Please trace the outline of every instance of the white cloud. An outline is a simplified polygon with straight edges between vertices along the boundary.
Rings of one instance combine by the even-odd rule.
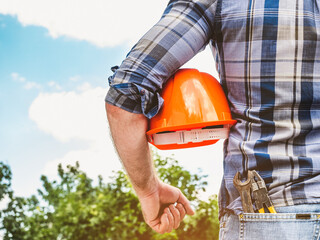
[[[11,77],[13,81],[19,82],[23,83],[26,82],[26,79],[18,74],[19,73],[13,72],[15,73],[11,73]]]
[[[37,124],[38,128],[62,142],[69,142],[73,140],[81,140],[87,142],[88,146],[80,150],[71,149],[62,157],[48,161],[42,173],[50,177],[55,177],[57,173],[57,166],[60,162],[64,166],[70,164],[74,165],[77,160],[80,164],[80,166],[91,178],[96,178],[98,174],[102,175],[105,179],[111,174],[112,170],[119,170],[121,165],[115,152],[109,134],[104,106],[104,97],[106,93],[106,89],[98,87],[93,89],[89,84],[84,84],[79,92],[75,91],[50,93],[40,93],[30,106],[29,111],[29,117]]]
[[[79,75],[75,75],[77,76],[73,76],[69,78],[70,81],[75,82],[79,81],[81,78]]]
[[[27,82],[26,82],[24,86],[24,88],[28,90],[33,89],[41,89],[41,85],[34,82],[29,82],[31,81]]]
[[[48,86],[56,90],[62,90],[62,88],[59,84],[54,81],[50,81],[49,83],[48,81]]]
[[[35,89],[40,89],[42,88],[41,85],[35,82],[31,81],[27,81],[25,77],[21,76],[19,73],[13,72],[15,73],[11,73],[11,77],[13,81],[17,82],[22,83],[24,88],[28,90]]]
[[[95,178],[100,173],[106,180],[113,170],[121,169],[121,165],[113,146],[108,129],[104,106],[105,89],[100,87],[93,88],[88,83],[81,86],[78,91],[61,92],[53,93],[40,93],[29,108],[29,117],[37,124],[38,128],[62,142],[69,142],[73,140],[80,140],[88,142],[88,147],[79,150],[71,149],[62,157],[48,161],[42,173],[50,177],[56,177],[57,166],[60,162],[65,166],[79,161],[81,167],[90,177]],[[190,171],[194,172],[199,168],[203,169],[205,174],[209,174],[208,181],[209,181],[208,192],[201,196],[205,199],[209,194],[217,193],[222,175],[222,142],[218,142],[217,144],[210,146],[198,148],[172,151],[159,151],[160,155],[169,156],[175,153],[175,159],[179,160],[180,164]]]
[[[40,93],[30,106],[29,112],[29,116],[38,126],[42,130],[62,142],[66,142],[74,139],[78,139],[90,141],[95,141],[99,138],[104,137],[106,133],[106,119],[104,109],[104,97],[106,93],[105,89],[100,87],[96,88],[91,88],[87,84],[85,89],[79,92],[73,91],[48,93],[44,92]],[[104,134],[100,134],[102,130],[104,130]]]
[[[91,87],[90,83],[86,82],[82,84],[75,88],[79,91],[83,91],[81,92],[87,91],[91,89]],[[105,92],[106,94],[106,90],[104,90]]]
[[[71,0],[67,1],[63,0],[0,0],[0,13],[7,14],[16,15],[21,23],[25,25],[33,25],[42,26],[48,29],[50,35],[53,37],[65,36],[81,40],[85,40],[100,46],[110,46],[119,45],[125,43],[133,44],[154,24],[158,21],[168,1],[160,0],[137,0],[133,1],[129,0],[120,1],[102,0]],[[200,53],[187,63],[184,67],[198,68],[199,70],[204,71],[216,76],[215,65],[210,49],[207,49]],[[69,80],[75,82],[79,80],[81,76],[72,76]]]
[[[47,28],[51,36],[55,38],[62,36],[88,41],[100,47],[119,45],[126,42],[134,42],[138,40],[145,31],[158,21],[167,3],[165,0],[125,0],[121,1],[101,0],[4,0],[0,0],[0,13],[17,16],[19,21],[24,25],[32,25],[41,26]]]
[[[61,163],[64,168],[68,165],[72,165],[74,166],[76,162],[79,162],[81,169],[90,177],[96,181],[98,175],[101,175],[107,181],[112,174],[112,171],[117,171],[122,167],[120,162],[114,150],[110,139],[105,132],[103,133],[105,140],[100,142],[101,143],[96,142],[90,145],[88,148],[80,150],[70,150],[68,153],[61,157],[48,162],[46,164],[43,171],[43,174],[51,178],[55,178],[57,175],[57,165]]]

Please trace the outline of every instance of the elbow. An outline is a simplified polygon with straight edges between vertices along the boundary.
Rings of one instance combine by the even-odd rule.
[[[109,122],[114,121],[119,121],[123,120],[124,117],[128,117],[126,116],[128,112],[127,112],[119,107],[113,105],[108,103],[105,103],[105,108],[107,117]]]
[[[109,126],[113,137],[126,136],[126,138],[133,135],[136,140],[140,138],[146,140],[146,136],[145,134],[148,128],[148,121],[146,117],[142,114],[131,113],[131,112],[124,110],[119,107],[106,103],[105,105],[107,116]]]
[[[146,121],[146,117],[142,114],[140,114],[132,113],[121,108],[108,103],[105,103],[105,107],[107,116],[109,122],[115,122],[119,121],[126,122],[132,122],[142,120],[142,121]]]
[[[106,113],[108,117],[111,116],[119,114],[120,108],[110,104],[106,102],[105,105],[105,107]]]

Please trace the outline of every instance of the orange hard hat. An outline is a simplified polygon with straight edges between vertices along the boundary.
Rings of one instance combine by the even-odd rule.
[[[236,121],[232,119],[228,103],[220,83],[212,76],[206,73],[200,72],[195,69],[179,69],[168,81],[164,87],[161,95],[164,100],[163,106],[159,113],[149,121],[149,129],[147,132],[148,141],[161,150],[176,149],[203,146],[216,143],[219,139],[228,138],[229,129]]]

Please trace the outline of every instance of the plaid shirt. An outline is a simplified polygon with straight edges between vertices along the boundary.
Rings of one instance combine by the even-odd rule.
[[[239,171],[244,175],[248,169],[256,169],[266,182],[270,196],[275,206],[281,206],[320,202],[320,45],[320,25],[319,2],[311,0],[298,0],[294,1],[278,0],[173,0],[168,5],[161,20],[135,45],[114,75],[110,79],[110,88],[106,98],[107,102],[132,112],[141,113],[150,118],[157,113],[163,102],[159,94],[162,85],[176,70],[208,44],[212,44],[216,56],[221,82],[229,101],[232,114],[237,123],[230,131],[229,139],[225,141],[224,176],[220,193],[220,214],[230,210],[238,214],[242,211],[239,195],[232,182],[235,173]]]

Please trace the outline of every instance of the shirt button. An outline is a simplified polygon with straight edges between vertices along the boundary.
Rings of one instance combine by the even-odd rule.
[[[144,95],[145,94],[145,90],[143,88],[140,92],[141,95]]]

